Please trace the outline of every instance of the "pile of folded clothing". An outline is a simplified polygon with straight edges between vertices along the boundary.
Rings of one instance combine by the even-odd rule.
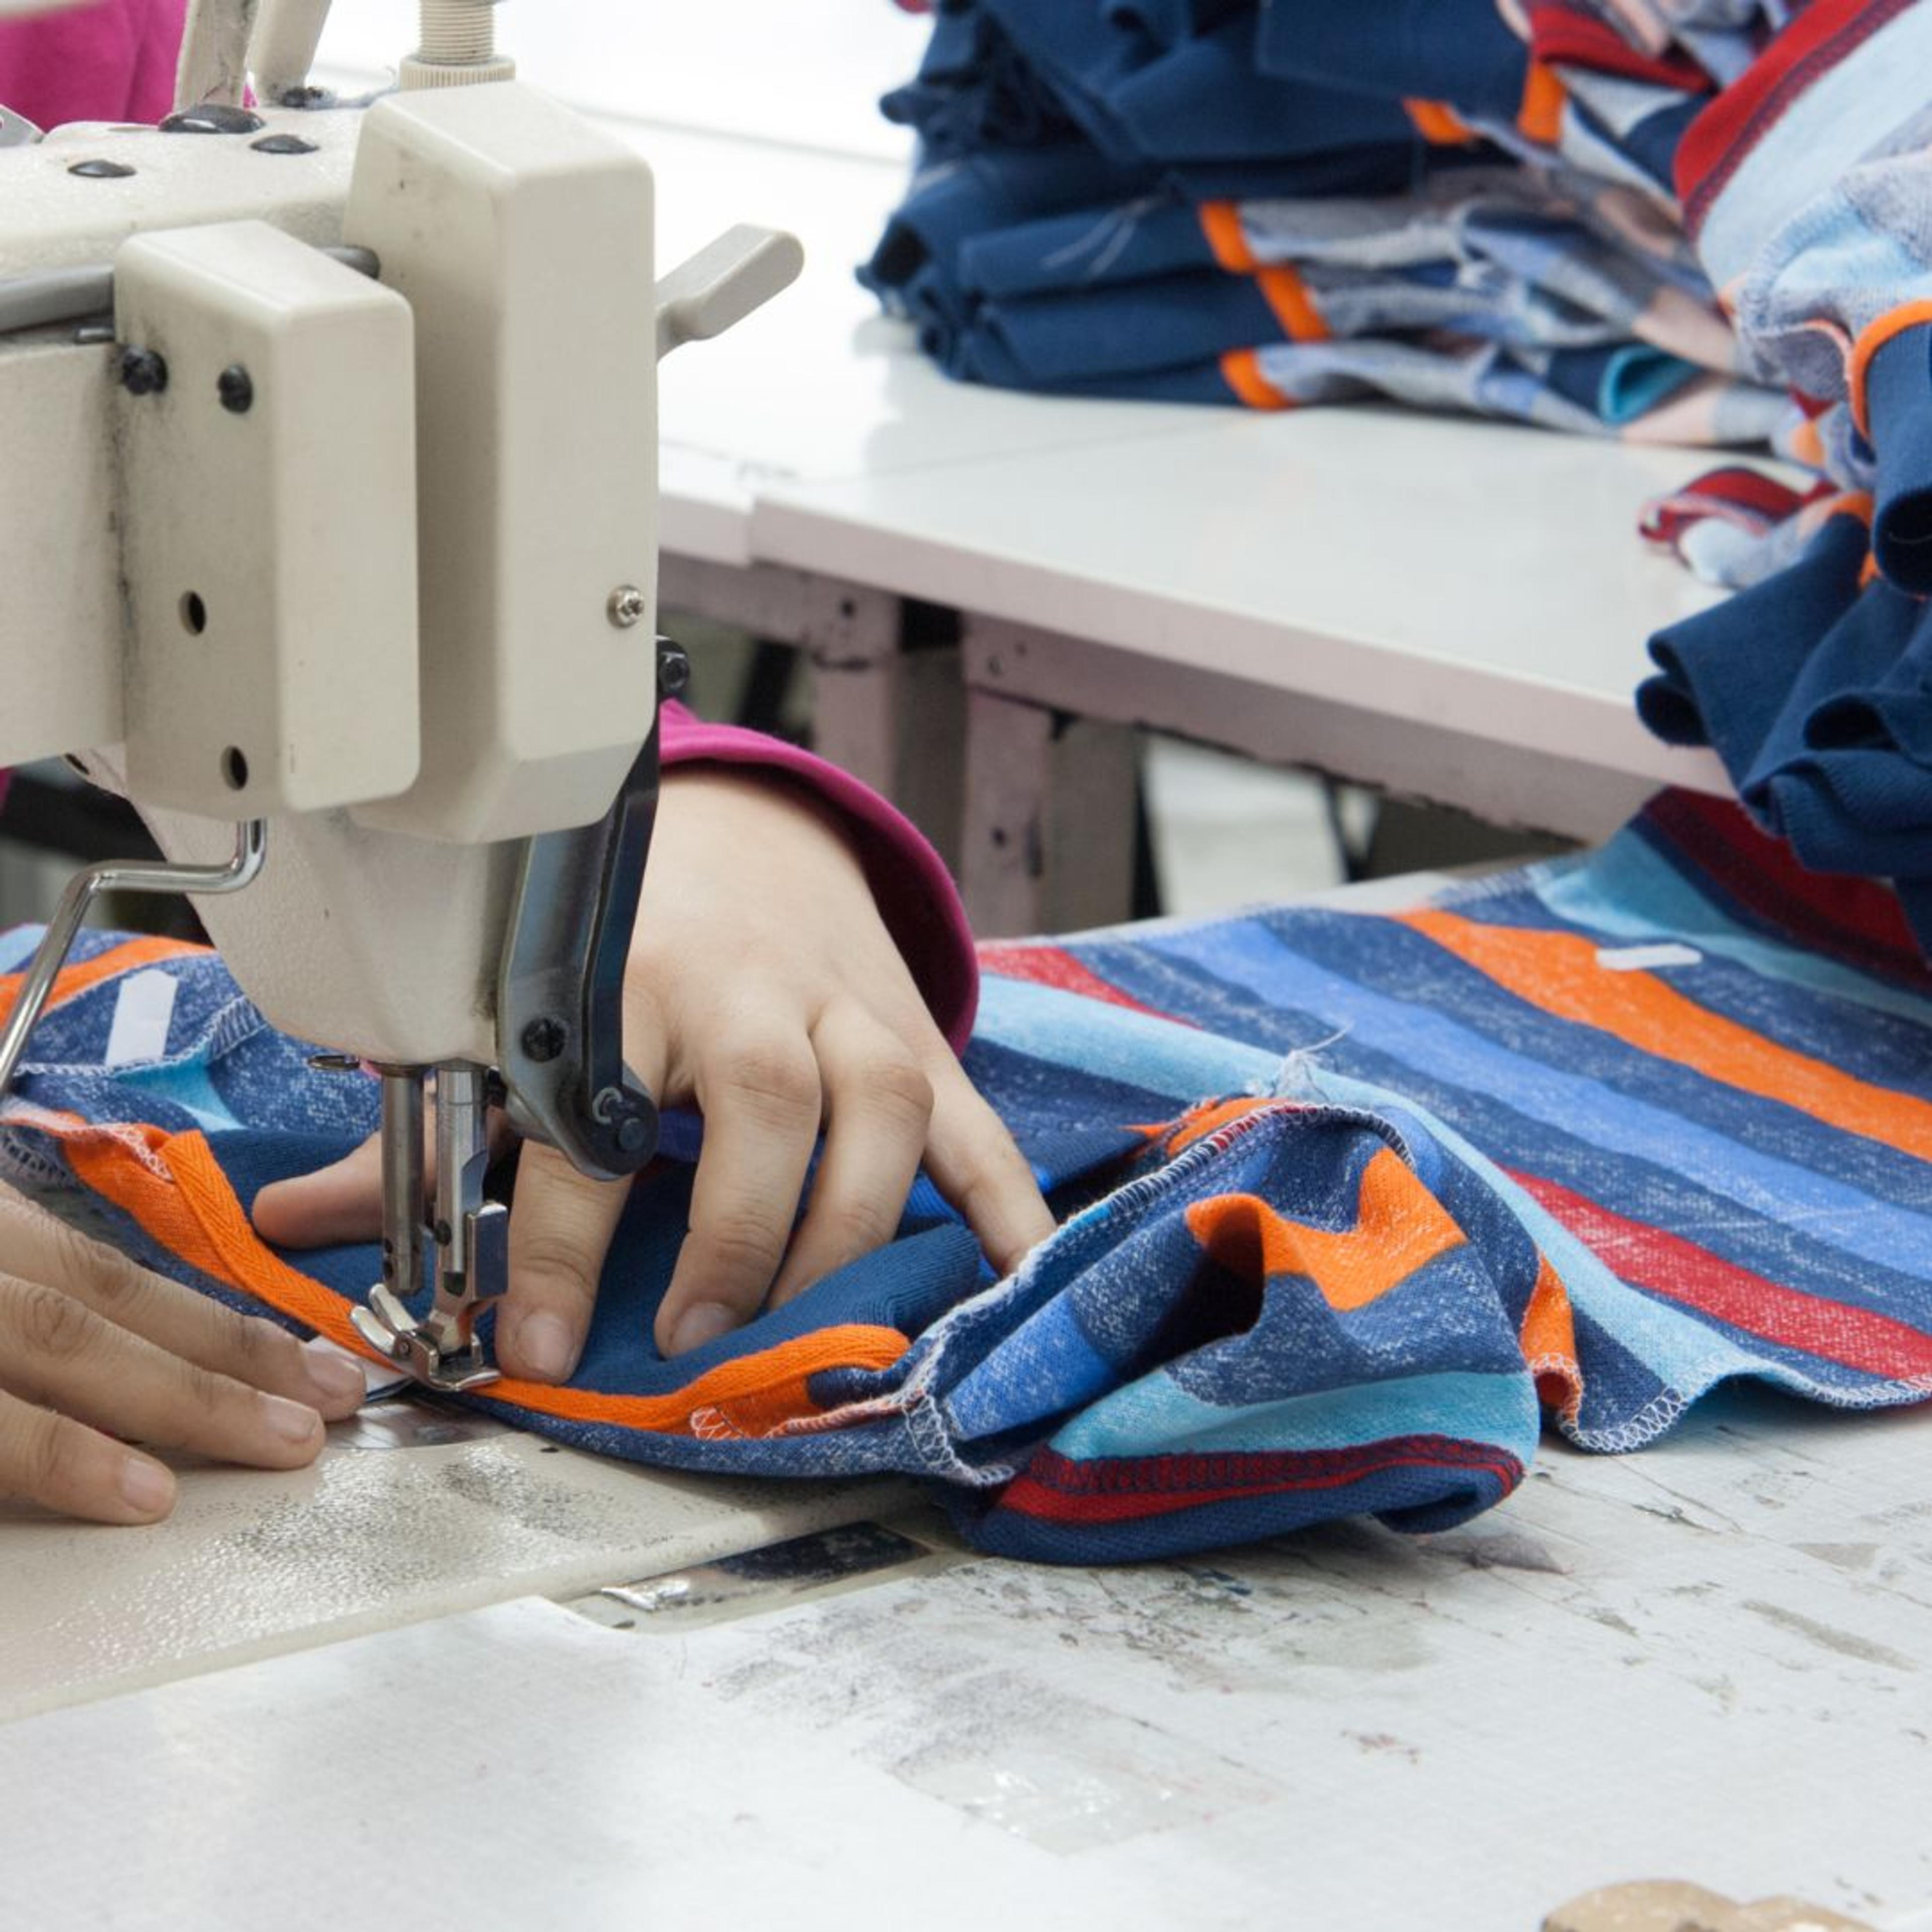
[[[920,136],[917,173],[860,279],[917,327],[923,349],[954,376],[1031,391],[1282,406],[1370,395],[1644,440],[1732,446],[1772,442],[1803,422],[1781,386],[1758,380],[1682,232],[1671,176],[1683,132],[1729,79],[1749,66],[1784,10],[1745,0],[1675,5],[1678,25],[1640,36],[1581,5],[1508,9],[1480,0],[940,0],[920,74],[884,104]]]

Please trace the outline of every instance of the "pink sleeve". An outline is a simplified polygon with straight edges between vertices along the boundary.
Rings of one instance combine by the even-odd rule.
[[[0,25],[0,100],[46,130],[73,121],[157,122],[170,112],[187,0],[87,0],[88,3]]]
[[[809,752],[747,729],[706,723],[674,701],[666,703],[662,715],[661,757],[666,768],[703,762],[770,771],[800,784],[838,815],[861,861],[886,924],[912,970],[935,1018],[956,1052],[962,1048],[971,1029],[977,1001],[978,971],[970,932],[955,884],[932,846],[902,814],[852,776]]]

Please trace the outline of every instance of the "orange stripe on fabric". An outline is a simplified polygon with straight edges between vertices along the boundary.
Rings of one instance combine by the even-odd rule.
[[[1277,1106],[1280,1103],[1261,1097],[1238,1097],[1202,1104],[1186,1112],[1168,1129],[1156,1129],[1156,1133],[1166,1132],[1165,1149],[1169,1156],[1177,1155],[1232,1122],[1263,1108]]]
[[[187,955],[205,955],[209,949],[174,940],[150,936],[130,940],[62,969],[55,978],[46,1010],[50,1011],[67,1000],[106,981],[149,964]],[[10,1012],[27,975],[23,972],[0,976],[0,1015]]]
[[[1230,390],[1243,404],[1255,409],[1278,410],[1290,406],[1288,399],[1281,394],[1261,372],[1258,353],[1252,349],[1226,352],[1220,359],[1220,373]]]
[[[1564,1282],[1546,1256],[1539,1256],[1539,1272],[1519,1329],[1519,1345],[1534,1374],[1539,1399],[1546,1406],[1568,1414],[1580,1402],[1582,1382],[1577,1355],[1574,1316]]]
[[[1879,579],[1880,573],[1875,554],[1868,552],[1862,565],[1858,580],[1858,586],[1862,590]]]
[[[1528,65],[1517,117],[1518,128],[1528,139],[1545,146],[1554,146],[1558,140],[1564,96],[1563,85],[1552,68],[1534,60]]]
[[[152,1172],[124,1143],[104,1136],[79,1133],[68,1144],[68,1159],[80,1179],[125,1210],[183,1260],[367,1356],[370,1353],[350,1324],[347,1299],[284,1263],[260,1240],[202,1134],[135,1130],[169,1169],[172,1180]],[[717,1417],[734,1432],[760,1436],[786,1421],[823,1412],[807,1390],[810,1377],[834,1368],[886,1369],[898,1360],[910,1344],[896,1329],[857,1324],[831,1327],[721,1364],[673,1394],[652,1397],[561,1388],[507,1378],[490,1386],[490,1398],[562,1419],[684,1436],[700,1433],[695,1418]]]
[[[1932,1160],[1932,1103],[1856,1079],[1828,1064],[1784,1046],[1696,1004],[1652,973],[1607,970],[1597,964],[1595,944],[1579,935],[1485,927],[1446,911],[1426,910],[1396,916],[1514,994],[1546,1013],[1602,1031],[1659,1059],[1684,1066],[1726,1086],[1790,1106],[1825,1123],[1922,1160]]]
[[[1860,433],[1869,440],[1871,434],[1865,391],[1871,362],[1880,350],[1904,330],[1920,323],[1932,322],[1932,300],[1923,299],[1900,305],[1876,318],[1862,332],[1852,348],[1847,368],[1849,397],[1853,420]]]
[[[1300,277],[1290,267],[1279,266],[1258,269],[1254,279],[1286,334],[1294,342],[1328,340],[1330,333]]]
[[[1479,137],[1447,103],[1418,99],[1404,99],[1401,104],[1418,133],[1431,144],[1446,146],[1470,144]]]
[[[1186,1215],[1190,1228],[1205,1250],[1221,1265],[1246,1280],[1259,1281],[1282,1274],[1310,1279],[1331,1306],[1343,1311],[1366,1306],[1401,1284],[1430,1261],[1464,1243],[1462,1232],[1396,1154],[1384,1148],[1372,1156],[1360,1178],[1355,1226],[1338,1232],[1287,1219],[1256,1195],[1236,1194],[1211,1198],[1190,1205]]]
[[[1252,274],[1259,266],[1249,247],[1236,205],[1228,201],[1209,201],[1201,203],[1198,213],[1204,236],[1220,267],[1232,273]]]

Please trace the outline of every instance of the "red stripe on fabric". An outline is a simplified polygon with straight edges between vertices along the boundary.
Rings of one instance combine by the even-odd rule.
[[[1932,1376],[1932,1336],[1882,1315],[1787,1288],[1725,1259],[1686,1238],[1623,1216],[1552,1180],[1513,1172],[1510,1176],[1625,1282],[1677,1304],[1699,1310],[1764,1340],[1867,1373],[1897,1379]]]
[[[1760,512],[1779,521],[1796,510],[1813,493],[1798,490],[1752,469],[1740,466],[1724,466],[1702,474],[1674,494],[1678,499],[1707,496]]]
[[[977,950],[982,973],[1061,990],[1190,1027],[1194,1023],[1166,1014],[1130,996],[1104,980],[1070,954],[1057,947],[982,943]]]
[[[1754,148],[1808,87],[1914,3],[1914,0],[1816,0],[1778,34],[1742,77],[1722,92],[1691,122],[1678,146],[1673,166],[1674,182],[1689,232],[1694,239],[1712,203]]]
[[[1896,894],[1878,880],[1812,872],[1800,866],[1787,847],[1759,830],[1741,807],[1732,802],[1674,789],[1657,796],[1646,808],[1645,818],[1739,903],[1783,933],[1846,963],[1932,989],[1932,968],[1924,960]]]
[[[1080,1460],[1042,1448],[1000,1494],[1000,1505],[1033,1518],[1078,1524],[1114,1522],[1170,1514],[1207,1504],[1252,1498],[1258,1494],[1328,1490],[1347,1486],[1366,1476],[1400,1468],[1451,1468],[1493,1478],[1506,1495],[1521,1481],[1523,1466],[1516,1457],[1496,1445],[1436,1436],[1412,1436],[1333,1450],[1233,1452]]]
[[[1630,44],[1606,22],[1562,5],[1544,4],[1530,7],[1531,46],[1535,58],[1548,62],[1565,62],[1691,92],[1702,93],[1712,91],[1712,76],[1690,57],[1680,50],[1660,56],[1650,55]]]

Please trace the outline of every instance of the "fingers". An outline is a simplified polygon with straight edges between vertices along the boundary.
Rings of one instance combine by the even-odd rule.
[[[322,1418],[315,1409],[179,1358],[106,1319],[75,1296],[43,1284],[0,1278],[0,1375],[8,1394],[25,1403],[53,1409],[73,1421],[163,1445],[188,1449],[218,1460],[269,1468],[298,1467],[313,1460],[324,1440]],[[52,1453],[44,1432],[21,1423],[26,1456]],[[30,1460],[22,1466],[28,1477],[58,1481]]]
[[[905,1042],[855,1004],[830,1008],[812,1036],[824,1084],[825,1142],[806,1214],[794,1237],[770,1298],[779,1305],[814,1282],[884,1245],[896,1233],[925,1149],[934,1102],[933,1084]]]
[[[77,1422],[0,1392],[0,1495],[26,1498],[64,1515],[122,1525],[152,1522],[168,1514],[175,1501],[175,1478],[165,1466]]]
[[[375,1240],[382,1234],[382,1211],[380,1137],[371,1136],[344,1159],[310,1174],[272,1184],[260,1190],[254,1204],[253,1220],[262,1238],[281,1246],[304,1248]],[[425,1186],[434,1184],[426,1173]]]
[[[531,1142],[523,1150],[510,1228],[508,1290],[496,1324],[497,1359],[511,1373],[546,1382],[562,1382],[572,1372],[583,1346],[606,1255],[628,1196],[628,1180],[602,1181],[585,1178],[554,1149]]]
[[[700,1064],[694,1084],[705,1121],[704,1142],[693,1186],[689,1228],[655,1325],[658,1346],[665,1354],[682,1354],[744,1324],[764,1304],[788,1246],[820,1120],[822,1099],[819,1069],[804,1030],[742,1026],[711,1064]]]
[[[377,1240],[383,1232],[380,1136],[373,1135],[342,1160],[312,1173],[271,1184],[260,1191],[254,1204],[253,1219],[257,1233],[276,1245],[300,1249]],[[437,1180],[434,1095],[427,1100],[424,1117],[424,1186],[432,1195]],[[493,1112],[488,1118],[488,1142],[493,1160],[505,1150],[513,1137],[508,1121],[501,1113]]]
[[[941,1194],[965,1217],[993,1265],[1003,1275],[1012,1271],[1030,1250],[1053,1232],[1055,1223],[1024,1158],[999,1118],[973,1086],[956,1060],[950,1056],[933,1075],[936,1102],[925,1156],[928,1169]]]
[[[65,1294],[109,1322],[198,1367],[291,1400],[331,1419],[350,1414],[367,1393],[364,1377],[356,1364],[338,1354],[309,1349],[271,1322],[246,1316],[144,1268],[118,1251],[94,1241],[15,1196],[0,1196],[0,1249],[14,1276]]]

